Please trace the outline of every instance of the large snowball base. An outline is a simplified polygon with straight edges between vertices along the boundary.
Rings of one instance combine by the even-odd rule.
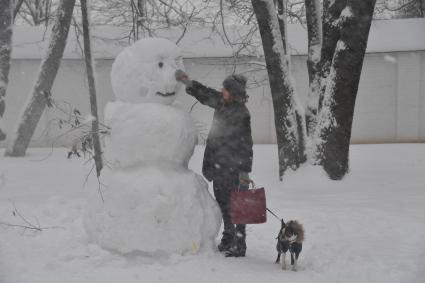
[[[107,189],[103,191],[104,203],[97,193],[93,193],[89,198],[84,219],[84,224],[90,240],[104,248],[122,253],[165,254],[176,253],[181,254],[194,253],[202,249],[211,249],[218,234],[221,221],[221,216],[218,206],[207,190],[208,186],[202,177],[189,170],[174,166],[143,166],[130,169],[108,172]]]

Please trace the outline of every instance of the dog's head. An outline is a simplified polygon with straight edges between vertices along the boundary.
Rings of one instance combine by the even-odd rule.
[[[297,222],[292,220],[287,223],[285,223],[282,219],[281,222],[281,228],[279,232],[278,239],[280,241],[287,241],[291,243],[296,242],[302,242],[304,238],[304,231],[302,225]]]

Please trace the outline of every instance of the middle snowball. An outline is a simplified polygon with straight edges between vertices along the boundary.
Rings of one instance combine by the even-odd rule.
[[[124,167],[147,164],[151,165],[157,163],[169,162],[182,165],[187,168],[189,160],[193,154],[194,148],[197,143],[197,129],[189,114],[175,108],[169,106],[153,103],[149,103],[133,104],[121,102],[112,102],[107,104],[105,111],[105,121],[112,129],[111,135],[106,140],[107,146],[106,159],[115,166]]]

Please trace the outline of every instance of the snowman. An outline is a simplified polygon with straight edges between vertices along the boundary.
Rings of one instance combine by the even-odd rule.
[[[84,224],[89,240],[106,249],[125,254],[134,253],[153,255],[194,253],[202,249],[211,249],[220,227],[221,219],[217,204],[208,191],[208,186],[202,177],[187,168],[197,142],[197,130],[189,114],[172,106],[180,87],[174,77],[175,70],[184,68],[180,50],[175,44],[165,39],[150,38],[141,40],[123,50],[114,61],[111,74],[111,81],[116,101],[107,104],[105,111],[105,121],[111,128],[110,136],[106,139],[105,158],[111,165],[111,169],[103,170],[101,178],[106,185],[102,190],[102,199],[96,191],[89,196],[84,217]]]

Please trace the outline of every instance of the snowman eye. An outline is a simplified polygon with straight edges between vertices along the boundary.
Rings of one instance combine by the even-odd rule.
[[[162,63],[164,62],[159,62],[158,64],[159,68],[162,68],[164,64]]]

